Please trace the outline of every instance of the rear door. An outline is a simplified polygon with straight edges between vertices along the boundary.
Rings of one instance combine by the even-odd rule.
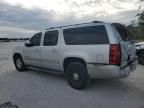
[[[116,24],[118,25],[114,25],[118,39],[119,39],[121,47],[121,66],[124,67],[125,66],[129,63],[133,61],[136,57],[136,48],[135,44],[133,40],[133,38],[131,34],[129,32],[125,27],[125,26],[118,24],[120,25]]]
[[[58,70],[59,62],[59,46],[58,42],[59,32],[58,30],[49,30],[51,31],[46,31],[44,35],[43,44],[43,46],[41,50],[41,63],[42,67],[51,69]]]

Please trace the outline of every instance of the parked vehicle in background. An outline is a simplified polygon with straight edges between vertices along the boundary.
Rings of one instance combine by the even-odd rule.
[[[0,38],[0,42],[9,42],[9,39],[7,38]]]
[[[138,62],[143,65],[144,65],[144,42],[139,42],[141,43],[136,43],[136,54],[138,57]]]
[[[94,78],[123,78],[128,76],[132,72],[136,69],[137,61],[135,44],[130,34],[124,26],[120,24],[116,23],[109,23],[94,21],[94,22],[57,27],[50,28],[42,31],[36,34],[23,46],[17,46],[14,51],[13,58],[16,69],[20,72],[26,70],[28,66],[31,66],[55,71],[60,72],[64,72],[66,78],[71,87],[78,89],[82,89],[86,86],[89,79]]]

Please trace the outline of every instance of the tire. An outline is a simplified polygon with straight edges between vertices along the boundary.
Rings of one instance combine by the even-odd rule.
[[[68,82],[71,87],[79,90],[84,89],[86,87],[89,77],[88,78],[88,73],[86,67],[83,63],[79,62],[73,62],[69,64],[66,69],[65,74],[66,78]]]
[[[138,56],[138,62],[143,65],[144,65],[144,51],[143,51],[139,53]]]
[[[16,69],[20,72],[22,72],[26,70],[27,69],[26,66],[23,61],[22,57],[20,55],[16,55],[15,57],[14,55],[14,62]]]

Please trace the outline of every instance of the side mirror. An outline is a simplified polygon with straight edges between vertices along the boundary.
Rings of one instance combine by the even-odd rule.
[[[33,45],[30,41],[26,41],[28,42],[25,42],[25,46],[28,47],[32,47]]]

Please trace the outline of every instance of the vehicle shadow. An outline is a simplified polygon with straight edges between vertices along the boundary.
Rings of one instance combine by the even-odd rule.
[[[46,71],[35,69],[30,68],[25,72],[17,72],[16,70],[12,70],[6,74],[0,76],[0,81],[6,79],[7,79],[6,82],[10,89],[10,86],[15,85],[16,85],[15,88],[11,88],[13,89],[17,88],[16,86],[28,87],[29,90],[29,88],[32,84],[34,88],[40,89],[41,88],[37,88],[42,86],[45,87],[51,87],[58,90],[59,89],[64,90],[69,92],[69,91],[73,92],[72,91],[80,93],[80,92],[85,93],[94,93],[107,94],[111,94],[118,95],[118,94],[123,96],[127,94],[127,93],[131,93],[131,92],[136,94],[142,96],[143,93],[144,95],[144,91],[140,90],[132,83],[128,82],[127,79],[95,79],[91,80],[87,87],[83,90],[79,91],[80,90],[76,90],[70,87],[69,86],[65,79],[63,74],[55,73],[53,73]],[[9,82],[11,83],[9,87],[9,83]],[[24,85],[19,85],[19,84],[23,84]]]
[[[106,91],[105,90],[109,91],[113,90],[111,91],[118,91],[116,92],[121,91],[128,92],[132,90],[130,89],[134,86],[132,86],[128,83],[124,80],[126,79],[91,79],[87,86],[83,91],[89,91],[93,90],[92,91],[97,89],[98,90],[102,90]],[[34,75],[34,74],[42,78],[43,79],[45,78],[49,80],[50,79],[56,81],[60,81],[62,80],[66,82],[66,80],[63,73],[54,72],[56,73],[54,73],[50,71],[41,70],[30,68],[28,71],[28,73],[30,73]],[[68,84],[67,86],[69,86]]]
[[[8,72],[6,72],[2,75],[0,77],[0,85],[1,87],[0,92],[4,98],[0,100],[2,102],[11,101],[17,104],[18,105],[23,105],[23,103],[22,102],[27,100],[28,99],[32,101],[37,100],[42,101],[38,98],[40,97],[44,97],[44,99],[50,99],[48,98],[54,96],[54,100],[58,98],[59,99],[66,99],[71,97],[72,95],[72,99],[76,99],[79,100],[83,98],[94,99],[98,99],[100,98],[101,100],[106,99],[106,100],[111,99],[109,100],[118,101],[115,99],[123,99],[128,100],[132,96],[136,98],[136,100],[144,100],[143,96],[140,92],[136,92],[138,88],[134,88],[134,85],[128,82],[127,83],[127,79],[99,79],[92,80],[84,90],[77,90],[70,87],[64,78],[64,75],[60,74],[52,74],[51,72],[47,72],[40,70],[33,69],[29,69],[25,72],[18,72],[14,69],[13,69]],[[18,91],[18,92],[15,91],[19,90]]]
[[[101,91],[112,92],[112,93],[114,92],[125,93],[123,94],[133,92],[139,93],[141,94],[139,95],[144,94],[144,91],[143,91],[135,86],[133,83],[131,83],[127,80],[129,77],[128,78],[120,79],[121,78],[117,79],[94,79],[90,80],[90,81],[87,86],[84,90],[82,90],[83,92],[87,91],[85,92],[94,91]],[[56,72],[54,73],[50,71],[35,69],[31,68],[27,71],[29,71],[29,73],[34,74],[40,76],[42,79],[46,79],[51,80],[55,82],[56,81],[61,82],[61,80],[63,84],[60,84],[69,87],[69,85],[68,85],[63,73]]]
[[[92,79],[89,86],[89,89],[101,88],[105,90],[111,88],[114,90],[114,89],[118,91],[119,90],[125,88],[130,88],[130,86],[128,84],[124,83],[125,82],[119,79]]]
[[[144,91],[143,89],[136,86],[135,83],[131,82],[129,82],[128,78],[124,78],[126,79],[95,79],[91,80],[91,81],[87,88],[86,87],[86,91],[96,92],[94,91],[96,91],[100,93],[104,93],[108,94],[107,93],[115,95],[119,95],[124,96],[130,94],[134,94],[143,98],[144,100]]]

